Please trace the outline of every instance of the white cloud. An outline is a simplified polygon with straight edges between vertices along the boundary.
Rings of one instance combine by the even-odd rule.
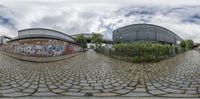
[[[116,12],[118,14],[104,19],[104,25],[114,27],[111,29],[114,29],[127,25],[139,23],[147,23],[159,25],[165,27],[174,32],[184,39],[192,39],[195,41],[200,42],[200,37],[199,33],[200,27],[199,23],[200,19],[200,13],[196,10],[200,10],[200,6],[189,6],[169,7],[160,7],[156,6],[150,7],[132,6],[132,7],[123,8]],[[189,20],[190,21],[185,21],[185,20]],[[196,17],[194,20],[194,16]]]
[[[173,0],[169,2],[169,0],[157,0],[153,2],[150,0],[16,0],[1,0],[0,4],[6,6],[8,9],[0,8],[0,16],[8,17],[14,25],[13,28],[9,26],[4,24],[0,24],[0,36],[3,33],[10,35],[16,35],[15,29],[19,30],[21,29],[37,27],[41,27],[53,29],[64,32],[70,34],[80,33],[85,32],[102,32],[107,39],[112,39],[112,30],[126,25],[138,23],[147,23],[156,24],[167,28],[173,31],[183,38],[186,39],[192,39],[196,41],[200,42],[199,27],[200,19],[198,19],[199,12],[200,8],[200,0]],[[12,14],[4,14],[7,12]]]
[[[8,29],[8,28],[1,25],[0,26],[0,35],[3,36],[15,37],[17,33],[15,30]]]

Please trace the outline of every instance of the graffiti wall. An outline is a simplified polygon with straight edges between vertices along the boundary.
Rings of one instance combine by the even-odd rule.
[[[20,55],[37,56],[56,56],[70,54],[84,50],[80,46],[75,44],[63,41],[58,40],[46,39],[24,39],[22,40],[15,41],[1,47],[1,50],[7,52]]]
[[[15,54],[31,55],[31,56],[35,55],[33,56],[56,56],[64,54],[64,46],[62,45],[17,45],[15,48]]]

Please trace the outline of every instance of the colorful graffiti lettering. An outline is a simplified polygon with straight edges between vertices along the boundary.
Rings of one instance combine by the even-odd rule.
[[[64,46],[58,45],[46,45],[45,48],[46,50],[44,51],[46,51],[50,54],[54,56],[61,55],[64,51]]]
[[[15,41],[11,43],[3,45],[0,48],[0,50],[6,52],[20,55],[35,56],[57,56],[61,55],[70,54],[81,51],[84,49],[78,45],[67,42],[56,40],[38,39],[31,39],[33,40],[28,39],[24,39],[24,40]]]
[[[16,45],[15,52],[17,54],[29,55],[33,55],[36,56],[34,55],[43,56],[54,56],[61,55],[64,51],[64,46],[60,45],[18,45],[17,47]]]

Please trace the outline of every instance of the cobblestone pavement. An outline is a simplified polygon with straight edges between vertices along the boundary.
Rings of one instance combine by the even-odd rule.
[[[151,97],[200,97],[200,52],[196,51],[189,51],[158,63],[146,64],[135,64],[114,59],[108,57],[100,54],[98,54],[91,50],[86,52],[72,58],[60,61],[47,63],[37,63],[25,61],[21,61],[10,57],[5,55],[0,54],[0,97],[18,97],[31,96],[35,97],[39,96],[52,96],[56,97],[63,96],[104,96],[102,97],[111,96],[119,96],[130,97],[134,96]]]

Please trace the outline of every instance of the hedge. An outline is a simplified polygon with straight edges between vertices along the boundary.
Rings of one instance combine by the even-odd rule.
[[[175,46],[167,44],[164,44],[152,42],[147,42],[144,41],[140,42],[127,43],[113,44],[114,51],[113,49],[112,54],[119,56],[125,57],[133,62],[155,62],[166,58],[170,56],[175,54]]]

